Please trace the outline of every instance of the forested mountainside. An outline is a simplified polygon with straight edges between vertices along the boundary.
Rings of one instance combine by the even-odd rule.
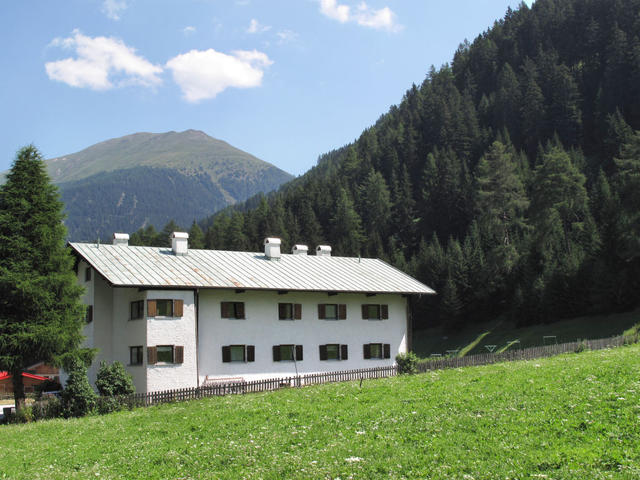
[[[294,243],[331,244],[335,255],[381,256],[436,289],[440,295],[416,301],[414,318],[418,326],[440,322],[450,327],[507,314],[522,324],[598,312],[628,309],[638,304],[640,284],[640,132],[640,5],[640,0],[537,0],[530,9],[524,3],[471,42],[461,44],[450,65],[430,69],[423,84],[411,86],[398,106],[394,106],[352,144],[322,156],[315,168],[267,197],[257,197],[239,207],[229,209],[203,223],[207,248],[255,250],[266,235],[281,236],[285,250]]]
[[[211,137],[200,131],[188,130],[183,132],[149,133],[137,133],[99,143],[76,153],[48,160],[47,167],[52,180],[59,185],[67,216],[66,223],[70,239],[76,241],[84,240],[109,239],[113,232],[131,232],[151,224],[164,224],[171,219],[187,224],[209,216],[227,206],[261,192],[270,192],[293,177],[289,174],[225,142]]]

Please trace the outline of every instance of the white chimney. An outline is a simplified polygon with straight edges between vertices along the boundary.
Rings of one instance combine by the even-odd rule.
[[[306,245],[297,244],[292,247],[292,254],[297,255],[307,255],[308,251],[308,246]]]
[[[171,234],[172,246],[172,250],[175,256],[183,256],[187,255],[188,251],[188,241],[189,235],[185,232],[174,232]]]
[[[281,240],[278,238],[272,237],[268,237],[264,239],[265,256],[269,259],[279,259],[281,256],[280,245],[281,247]]]
[[[319,256],[331,256],[331,246],[325,245],[318,245],[316,248],[316,255]]]
[[[124,233],[114,233],[113,236],[113,245],[119,245],[128,246],[129,236],[128,234]]]

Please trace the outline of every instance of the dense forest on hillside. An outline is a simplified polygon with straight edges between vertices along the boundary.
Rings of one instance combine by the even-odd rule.
[[[256,251],[266,235],[282,237],[284,247],[297,243],[332,245],[334,254],[382,257],[436,289],[439,295],[414,302],[414,321],[419,325],[441,323],[451,328],[505,314],[523,325],[591,313],[631,309],[640,299],[640,127],[640,0],[537,0],[530,9],[523,3],[471,43],[465,41],[455,53],[451,64],[429,71],[423,84],[411,86],[398,106],[394,106],[352,144],[323,155],[315,168],[267,197],[260,196],[203,222],[198,241],[208,248]],[[152,243],[154,231],[138,231],[133,241]]]

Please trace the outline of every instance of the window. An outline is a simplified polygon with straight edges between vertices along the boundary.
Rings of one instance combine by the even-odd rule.
[[[135,301],[131,302],[130,307],[130,320],[140,319],[143,318],[144,314],[144,304],[143,300],[137,300],[139,301]]]
[[[183,300],[158,299],[156,300],[147,300],[147,313],[148,317],[183,317]]]
[[[240,319],[245,319],[245,313],[244,302],[221,302],[221,318]]]
[[[363,344],[363,351],[364,359],[386,359],[390,358],[390,344],[375,343]]]
[[[231,345],[227,346],[222,346],[222,360],[224,363],[233,362],[255,362],[255,346],[251,345]]]
[[[85,269],[85,281],[87,282],[91,281],[92,269],[89,265]]]
[[[320,360],[348,360],[348,345],[332,344],[327,344],[319,346],[320,354]]]
[[[93,307],[92,305],[88,305],[86,309],[85,316],[85,320],[87,324],[92,322],[93,320]]]
[[[362,318],[371,320],[388,319],[388,305],[384,304],[362,304]]]
[[[129,347],[130,349],[130,359],[129,364],[132,365],[142,365],[143,363],[143,347],[141,346],[132,346],[134,347]]]
[[[299,361],[303,360],[303,345],[282,344],[284,345],[273,345],[273,362],[288,361]]]
[[[347,311],[346,304],[318,304],[318,315],[319,319],[332,320],[342,320],[346,319]]]
[[[184,361],[184,346],[166,345],[161,345],[159,346],[151,346],[147,348],[147,361],[150,366],[158,363],[171,364],[169,363],[182,364]]]
[[[280,320],[300,320],[302,317],[302,304],[282,303],[278,303],[278,316]]]

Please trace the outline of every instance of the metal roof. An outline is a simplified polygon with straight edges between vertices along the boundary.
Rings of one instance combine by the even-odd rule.
[[[72,248],[112,285],[134,287],[219,288],[255,290],[276,290],[418,294],[430,294],[435,293],[432,289],[408,275],[379,259],[284,254],[278,259],[268,259],[263,253],[189,249],[187,255],[181,256],[174,255],[171,248],[145,247],[121,245],[98,245],[94,243],[69,243]]]

